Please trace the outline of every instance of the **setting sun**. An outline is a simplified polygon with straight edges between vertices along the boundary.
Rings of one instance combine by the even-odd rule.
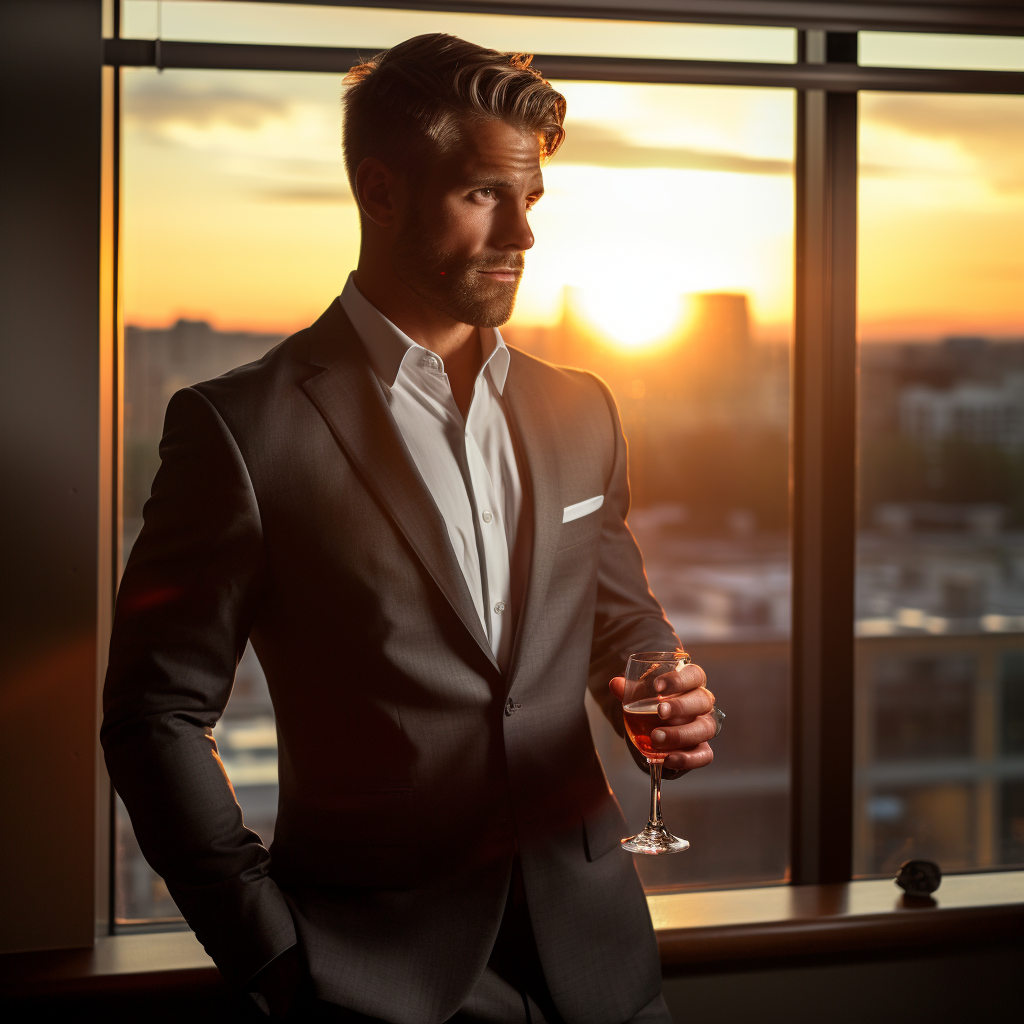
[[[657,346],[678,338],[685,324],[687,306],[686,297],[652,289],[645,292],[638,292],[631,288],[606,289],[590,288],[568,288],[566,299],[566,313],[590,334],[624,349],[633,350]]]

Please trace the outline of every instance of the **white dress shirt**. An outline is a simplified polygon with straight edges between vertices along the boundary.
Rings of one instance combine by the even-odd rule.
[[[444,520],[454,553],[466,580],[499,667],[508,669],[515,628],[511,571],[523,505],[523,491],[502,397],[511,356],[497,329],[479,328],[483,358],[465,421],[456,404],[441,358],[404,334],[359,292],[350,275],[339,300],[366,348],[372,364],[383,383],[393,417],[416,466]]]

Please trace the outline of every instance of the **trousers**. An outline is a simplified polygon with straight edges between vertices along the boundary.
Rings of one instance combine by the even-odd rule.
[[[526,903],[525,890],[518,856],[514,862],[509,891],[501,923],[490,957],[483,973],[459,1010],[448,1020],[448,1024],[565,1024],[550,995],[541,964]],[[387,1023],[311,997],[293,1007],[288,1019],[299,1024],[385,1024]],[[663,998],[660,994],[625,1024],[674,1024]]]

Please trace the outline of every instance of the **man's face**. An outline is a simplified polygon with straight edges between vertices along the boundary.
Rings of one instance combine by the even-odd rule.
[[[523,266],[523,253],[535,242],[526,215],[543,192],[539,137],[496,120],[466,126],[457,145],[414,175],[397,240],[396,267],[400,279],[424,301],[459,322],[481,327],[499,327],[511,317]]]

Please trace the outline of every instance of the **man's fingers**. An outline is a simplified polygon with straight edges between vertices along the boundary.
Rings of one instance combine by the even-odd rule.
[[[609,682],[609,688],[617,700],[622,701],[624,695],[625,683],[625,678],[622,676],[613,677]]]
[[[692,721],[678,726],[660,726],[651,733],[652,745],[657,749],[681,751],[689,750],[713,738],[716,731],[716,723],[711,715],[701,715]]]
[[[656,692],[675,695],[698,689],[706,684],[707,678],[701,666],[690,664],[677,671],[665,673],[657,678],[654,683]]]
[[[663,767],[675,770],[684,769],[693,769],[707,766],[713,762],[714,754],[710,746],[705,742],[688,751],[676,751],[666,756]]]
[[[681,695],[668,697],[658,705],[658,716],[669,724],[682,724],[683,720],[689,719],[709,713],[715,705],[715,698],[713,693],[703,687]]]
[[[706,686],[707,678],[705,671],[698,665],[690,664],[681,669],[680,676],[688,683],[688,688],[695,689]]]

